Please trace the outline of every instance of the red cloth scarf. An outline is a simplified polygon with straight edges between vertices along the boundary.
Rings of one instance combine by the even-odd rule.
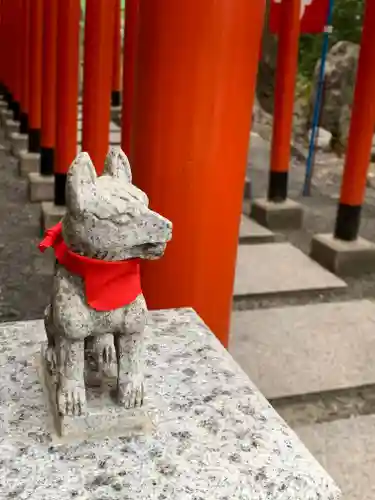
[[[79,255],[69,249],[63,239],[62,232],[62,222],[59,223],[45,232],[45,236],[38,248],[43,252],[48,248],[53,247],[57,261],[71,273],[81,276],[84,280],[85,286],[86,299],[89,306],[98,311],[108,311],[123,307],[134,301],[142,292],[140,280],[140,264],[139,259],[133,259],[125,261],[105,261]]]

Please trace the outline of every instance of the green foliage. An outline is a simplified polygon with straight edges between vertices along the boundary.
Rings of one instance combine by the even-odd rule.
[[[330,36],[330,47],[341,40],[350,41],[356,43],[360,43],[364,6],[365,0],[334,0],[333,27],[333,32]],[[303,77],[311,79],[316,63],[320,58],[321,54],[323,35],[302,35],[300,40],[299,61],[299,72]]]

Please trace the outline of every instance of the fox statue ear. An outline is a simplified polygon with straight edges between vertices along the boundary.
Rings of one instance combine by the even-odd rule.
[[[88,198],[92,199],[89,193],[88,195],[88,190],[96,190],[96,183],[97,175],[94,166],[88,153],[81,151],[71,165],[67,174],[66,189],[66,203],[68,211],[76,215],[84,210],[85,202]]]
[[[132,182],[132,174],[130,165],[129,161],[127,157],[121,148],[110,148],[110,149],[106,157],[105,162],[103,173],[117,178],[122,179],[130,183]]]

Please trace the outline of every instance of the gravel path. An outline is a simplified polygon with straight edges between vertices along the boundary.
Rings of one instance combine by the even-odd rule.
[[[16,161],[2,150],[0,154],[0,215],[1,219],[0,230],[0,322],[41,318],[48,299],[51,282],[51,267],[47,265],[46,259],[39,253],[37,246],[40,236],[39,218],[40,214],[40,204],[29,204],[27,193],[27,183],[18,176]]]

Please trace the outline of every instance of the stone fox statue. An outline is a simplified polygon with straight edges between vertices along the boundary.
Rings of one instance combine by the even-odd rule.
[[[117,402],[127,408],[141,406],[143,402],[143,336],[147,319],[147,307],[141,291],[139,265],[140,259],[156,259],[162,256],[172,233],[172,223],[149,209],[147,195],[132,184],[132,175],[127,156],[119,149],[111,149],[106,158],[103,174],[98,178],[88,153],[80,153],[71,166],[67,176],[66,195],[67,212],[60,224],[48,231],[40,246],[41,251],[53,246],[57,260],[51,302],[45,312],[45,325],[48,341],[45,358],[48,369],[56,384],[56,403],[60,415],[80,415],[84,413],[86,402],[85,379],[85,346],[90,345],[100,371],[104,375],[117,367]]]

